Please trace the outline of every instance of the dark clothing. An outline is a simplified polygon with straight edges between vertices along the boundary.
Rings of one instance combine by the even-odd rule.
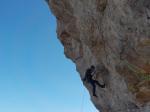
[[[91,78],[93,77],[92,74],[93,71],[91,69],[87,69],[86,74],[85,72],[85,76],[83,80],[86,81],[86,79],[88,83],[89,82],[94,79]]]
[[[90,84],[92,85],[93,89],[93,96],[96,96],[96,85],[97,85],[102,88],[105,88],[105,84],[101,85],[98,81],[94,80],[93,80],[89,82],[91,83]]]
[[[102,88],[106,87],[105,86],[105,84],[101,85],[98,81],[92,79],[93,75],[91,74],[95,71],[91,69],[87,69],[86,74],[85,72],[85,76],[83,80],[84,81],[88,80],[86,81],[91,84],[93,88],[93,96],[96,96],[96,85],[97,85]]]

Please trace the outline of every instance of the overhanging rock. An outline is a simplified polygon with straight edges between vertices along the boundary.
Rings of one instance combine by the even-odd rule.
[[[51,0],[47,1],[50,7],[57,19],[57,34],[59,39],[64,47],[64,51],[65,55],[69,58],[75,63],[81,78],[83,78],[86,70],[88,68],[92,65],[96,66],[97,75],[96,80],[106,84],[106,88],[103,89],[98,87],[96,91],[98,97],[92,96],[92,86],[88,83],[83,83],[89,91],[92,101],[98,110],[102,112],[150,112],[150,0]]]

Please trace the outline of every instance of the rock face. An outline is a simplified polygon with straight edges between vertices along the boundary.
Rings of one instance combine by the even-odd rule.
[[[64,51],[65,55],[73,61],[76,65],[77,70],[79,73],[81,78],[83,78],[85,73],[86,69],[93,65],[96,67],[96,80],[107,85],[104,89],[97,87],[96,91],[97,97],[92,96],[92,85],[86,82],[84,84],[89,91],[92,101],[97,109],[102,112],[150,112],[150,0],[47,0],[50,7],[57,19],[57,31],[58,37],[64,47]]]

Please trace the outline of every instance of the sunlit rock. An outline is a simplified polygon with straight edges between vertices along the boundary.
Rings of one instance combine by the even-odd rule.
[[[97,73],[96,80],[102,83],[106,83],[106,88],[97,87],[96,93],[98,97],[94,97],[92,94],[92,86],[88,83],[83,83],[89,91],[91,96],[91,100],[97,109],[102,112],[150,112],[150,0],[51,0],[47,1],[50,7],[57,19],[57,34],[59,39],[64,47],[64,51],[65,55],[69,58],[76,64],[77,70],[79,72],[81,79],[84,77],[86,69],[90,67],[90,66],[95,64]]]

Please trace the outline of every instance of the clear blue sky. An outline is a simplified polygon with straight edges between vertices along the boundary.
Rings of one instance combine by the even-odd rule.
[[[49,10],[44,0],[0,0],[0,112],[81,112],[81,107],[83,95],[84,94],[83,112],[97,112],[93,105],[91,104],[90,99],[88,93],[84,88],[77,72],[76,71],[75,66],[70,60],[66,59],[63,53],[63,48],[59,41],[56,37],[56,26],[55,19]]]

